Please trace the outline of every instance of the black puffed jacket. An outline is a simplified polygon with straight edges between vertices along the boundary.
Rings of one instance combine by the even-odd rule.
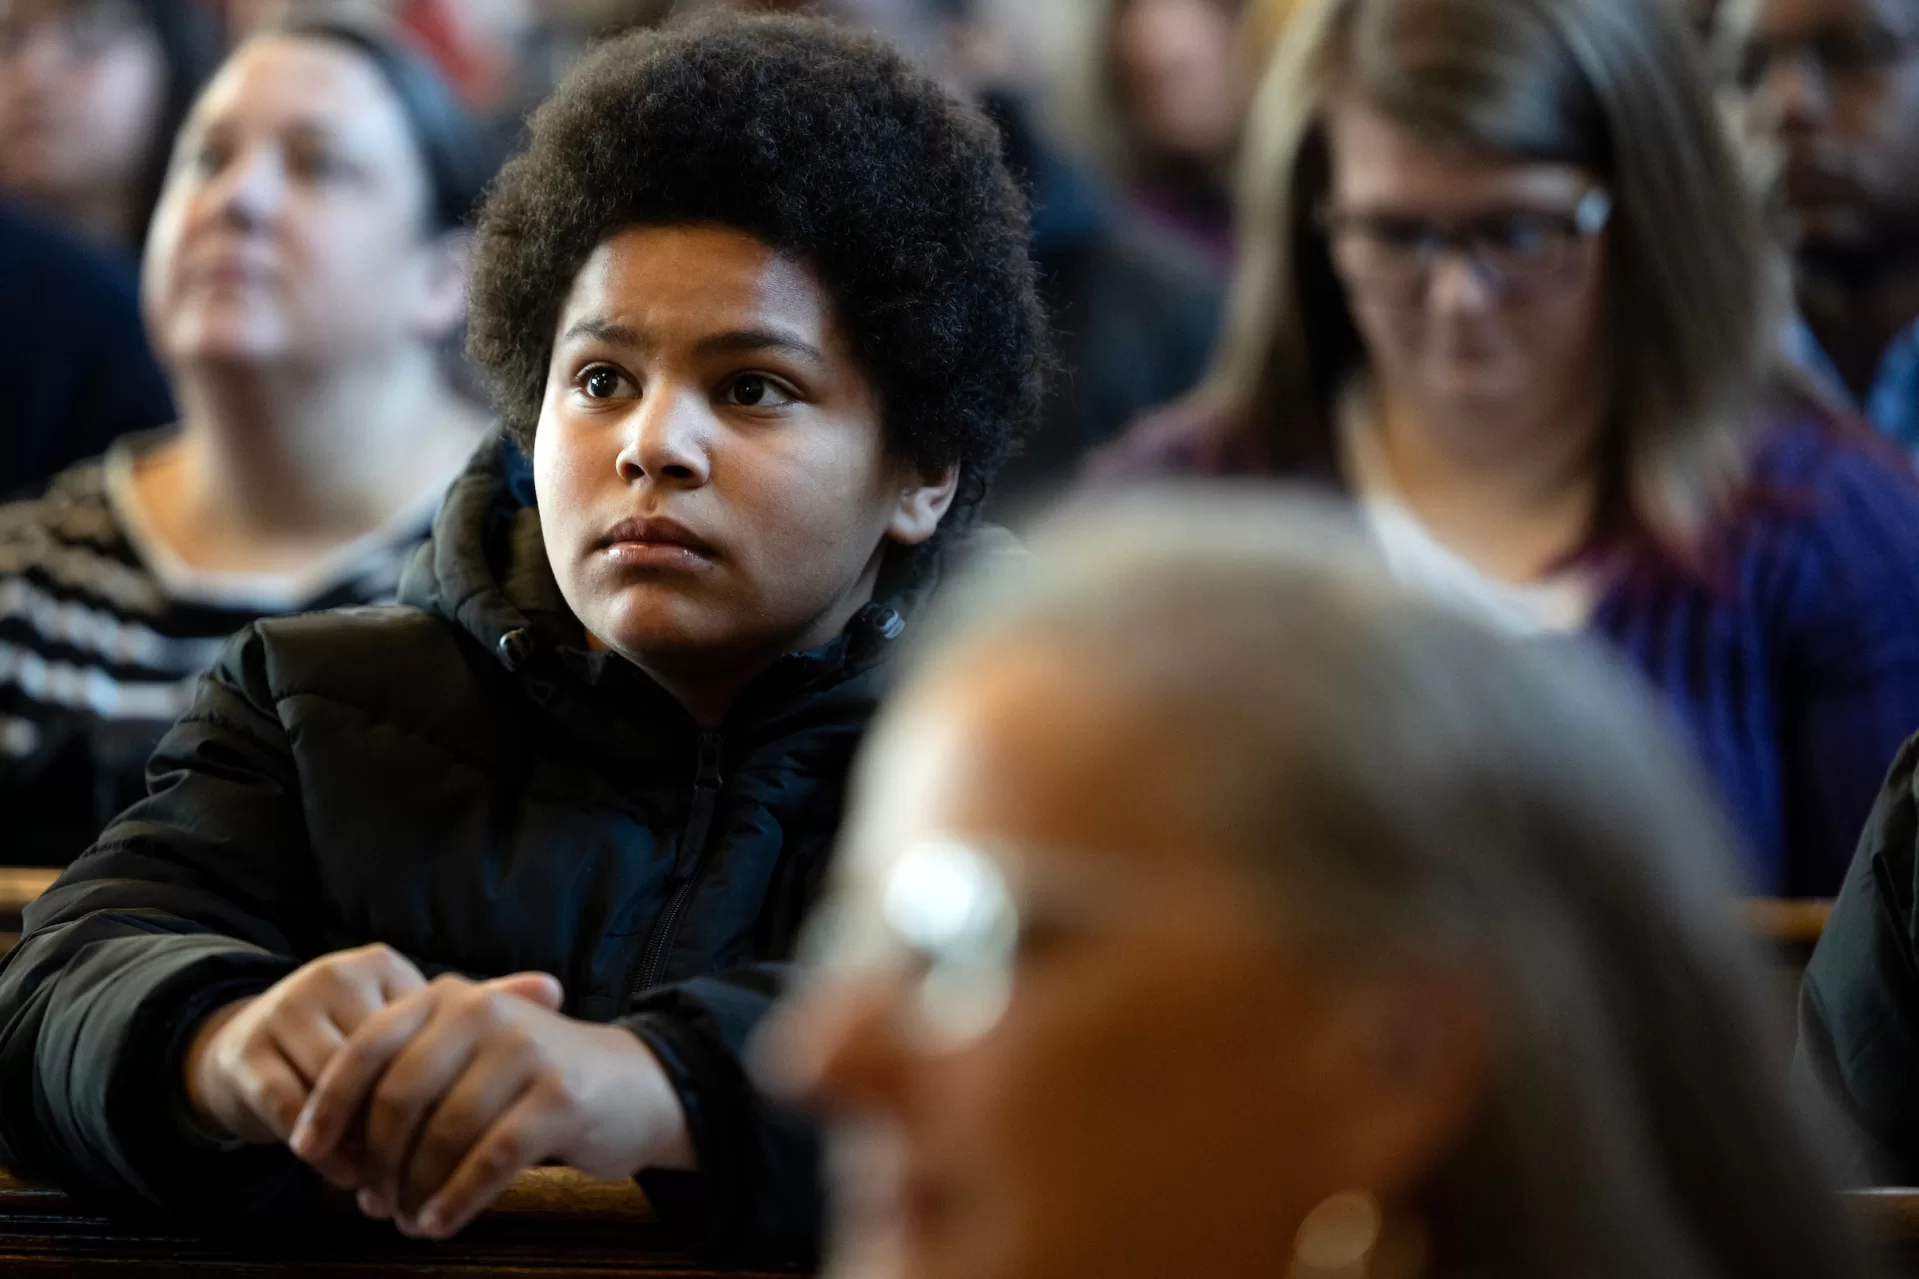
[[[806,1125],[756,1092],[741,1061],[747,1039],[775,996],[840,823],[849,764],[875,706],[888,653],[939,577],[939,557],[923,557],[827,646],[782,659],[745,692],[718,731],[705,731],[641,670],[614,654],[589,650],[553,579],[518,453],[489,445],[457,482],[401,589],[402,605],[265,620],[238,635],[149,765],[150,795],[121,816],[27,913],[27,934],[0,974],[0,1160],[80,1189],[184,1212],[260,1213],[301,1197],[312,1178],[283,1148],[214,1151],[179,1123],[180,1058],[193,1028],[216,1005],[263,989],[315,956],[376,941],[387,943],[428,971],[485,976],[540,969],[563,981],[568,1015],[630,1026],[665,1063],[688,1113],[699,1174],[642,1174],[658,1205],[725,1251],[807,1250],[818,1229],[817,1147]]]

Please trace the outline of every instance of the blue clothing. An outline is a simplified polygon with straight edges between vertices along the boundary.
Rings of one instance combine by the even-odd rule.
[[[1772,426],[1754,464],[1749,494],[1708,543],[1715,564],[1709,574],[1689,573],[1647,553],[1634,554],[1605,579],[1589,628],[1639,667],[1695,743],[1706,770],[1747,837],[1749,892],[1778,896],[1832,896],[1839,887],[1878,790],[1904,739],[1919,731],[1919,473],[1888,444],[1809,405],[1794,404]],[[1279,436],[1239,424],[1194,400],[1148,419],[1098,461],[1093,481],[1107,484],[1167,475],[1264,476],[1342,484],[1324,450],[1281,454]]]
[[[1895,337],[1882,356],[1865,404],[1857,404],[1827,352],[1802,320],[1795,318],[1786,335],[1787,351],[1796,362],[1868,419],[1876,428],[1908,453],[1919,454],[1919,320]]]
[[[1757,462],[1753,492],[1719,543],[1718,569],[1711,584],[1671,568],[1645,564],[1616,581],[1595,612],[1591,628],[1615,644],[1645,673],[1688,730],[1748,839],[1752,892],[1781,896],[1832,896],[1840,885],[1879,788],[1903,741],[1919,729],[1919,477],[1870,437],[1854,438],[1841,426],[1804,416],[1778,429]]]

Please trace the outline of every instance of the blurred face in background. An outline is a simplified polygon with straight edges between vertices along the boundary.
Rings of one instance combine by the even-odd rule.
[[[1333,171],[1323,218],[1333,265],[1344,286],[1374,376],[1395,398],[1415,408],[1425,421],[1499,449],[1512,442],[1501,426],[1531,427],[1605,392],[1607,311],[1605,223],[1611,202],[1594,176],[1573,165],[1527,162],[1434,144],[1358,100],[1335,104],[1326,125]]]
[[[1109,45],[1112,77],[1138,143],[1157,158],[1177,162],[1217,163],[1229,157],[1237,141],[1245,99],[1238,47],[1238,17],[1224,0],[1128,0],[1117,7]]]
[[[1331,1195],[1363,1189],[1387,1198],[1415,1184],[1470,1108],[1477,1085],[1469,1053],[1426,1053],[1432,1041],[1389,1029],[1412,995],[1396,976],[1329,961],[1285,935],[1270,882],[1202,832],[1203,789],[1175,766],[1163,719],[1139,709],[1089,655],[1032,640],[973,655],[920,691],[877,745],[850,831],[815,957],[822,965],[760,1046],[764,1075],[828,1115],[833,1276],[898,1279],[1086,1279],[1287,1274],[1301,1219]]]
[[[321,369],[384,357],[409,344],[431,343],[449,332],[462,315],[463,272],[458,243],[427,231],[428,180],[402,108],[375,67],[350,48],[318,39],[268,36],[243,45],[210,84],[184,126],[148,242],[142,298],[156,349],[172,365],[235,363]]]
[[[54,209],[133,189],[151,152],[167,88],[168,71],[158,37],[129,0],[0,0],[0,189]]]
[[[1745,129],[1777,180],[1794,248],[1809,252],[1865,253],[1919,244],[1919,0],[1727,0],[1724,15],[1732,30],[1733,80],[1745,97]]]

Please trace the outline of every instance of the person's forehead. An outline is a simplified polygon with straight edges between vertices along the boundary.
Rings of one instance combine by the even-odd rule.
[[[917,691],[893,722],[862,793],[861,842],[893,851],[933,832],[952,831],[1028,849],[1083,850],[1135,864],[1155,863],[1192,840],[1190,771],[1179,726],[1157,721],[1145,704],[1092,656],[1063,643],[1011,643],[967,656]]]
[[[649,331],[696,314],[706,323],[742,327],[773,325],[813,337],[831,330],[831,303],[823,284],[809,267],[747,232],[714,225],[634,226],[611,235],[595,249],[577,275],[562,308],[562,329],[584,319]]]
[[[260,37],[241,47],[214,78],[193,111],[191,122],[202,127],[215,122],[255,125],[271,130],[310,125],[338,135],[406,142],[407,128],[402,109],[377,70],[351,48],[316,39],[285,36]]]
[[[1555,200],[1576,197],[1593,179],[1573,165],[1527,160],[1442,143],[1419,134],[1357,99],[1340,99],[1331,104],[1327,119],[1333,164],[1333,185],[1337,197],[1355,202],[1413,200],[1432,204],[1434,211],[1469,210],[1486,201]]]

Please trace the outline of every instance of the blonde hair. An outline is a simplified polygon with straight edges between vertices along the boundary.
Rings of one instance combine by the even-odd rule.
[[[1314,214],[1331,172],[1323,121],[1331,98],[1346,92],[1442,145],[1580,164],[1600,174],[1616,201],[1609,257],[1615,399],[1606,477],[1612,513],[1682,564],[1697,564],[1709,522],[1737,497],[1753,453],[1760,402],[1775,364],[1787,279],[1715,106],[1697,41],[1670,0],[1307,0],[1281,42],[1256,96],[1240,177],[1242,259],[1223,341],[1201,397],[1223,411],[1229,430],[1271,430],[1277,457],[1326,458],[1332,399],[1365,354]]]

